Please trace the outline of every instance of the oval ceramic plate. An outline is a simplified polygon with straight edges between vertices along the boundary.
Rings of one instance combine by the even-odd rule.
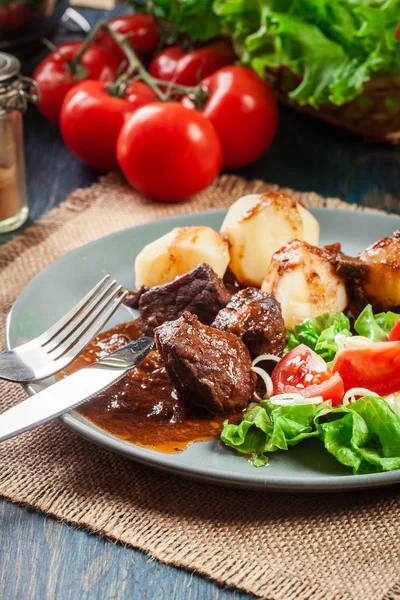
[[[213,483],[265,490],[294,491],[335,491],[387,485],[400,482],[400,471],[367,475],[353,476],[350,470],[340,465],[318,442],[311,440],[287,451],[272,454],[268,467],[256,469],[242,457],[235,454],[221,445],[218,440],[195,443],[179,454],[166,454],[140,447],[109,434],[72,410],[61,418],[64,424],[91,441],[138,462],[173,473]],[[109,273],[125,286],[132,289],[134,277],[134,259],[143,246],[177,226],[205,224],[219,230],[225,211],[213,211],[167,219],[121,231],[91,243],[68,254],[50,265],[31,281],[17,299],[9,316],[7,331],[7,345],[11,347],[37,336],[71,308],[105,273]],[[321,245],[341,241],[345,253],[354,255],[375,241],[400,229],[400,217],[353,211],[314,209],[313,213],[321,224]],[[129,309],[121,307],[107,327],[130,319]],[[35,393],[52,381],[30,386],[29,391]]]

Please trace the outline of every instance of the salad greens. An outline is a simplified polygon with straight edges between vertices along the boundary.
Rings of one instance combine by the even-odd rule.
[[[328,363],[334,360],[338,349],[335,337],[339,332],[347,337],[352,335],[350,329],[350,322],[347,316],[342,313],[327,313],[318,317],[307,319],[301,323],[291,328],[287,331],[287,341],[286,352],[301,344],[305,344],[321,356]]]
[[[230,424],[226,421],[220,438],[224,443],[242,454],[250,455],[254,466],[259,467],[268,464],[268,454],[277,450],[285,450],[309,438],[315,438],[321,441],[327,451],[333,455],[342,464],[352,468],[354,473],[372,473],[400,469],[400,413],[397,395],[393,394],[387,399],[373,396],[366,396],[348,405],[332,408],[330,401],[319,404],[289,404],[277,406],[269,400],[251,405],[238,425]],[[337,337],[349,337],[353,335],[349,318],[344,313],[327,313],[318,317],[308,319],[288,330],[286,352],[301,344],[305,344],[321,356],[328,364],[332,364],[338,351]],[[373,314],[372,307],[368,304],[354,323],[355,332],[375,342],[387,341],[390,332],[400,316],[392,312]]]
[[[386,76],[400,75],[400,45],[395,36],[400,14],[400,0],[155,0],[157,10],[181,31],[188,33],[194,40],[207,41],[222,32],[230,34],[239,57],[263,76],[266,70],[273,71],[282,67],[292,75],[290,96],[300,104],[317,107],[328,102],[339,106],[362,94],[364,84],[370,81],[376,74]]]
[[[252,405],[244,415],[242,422],[238,425],[230,424],[226,421],[220,438],[224,443],[242,454],[251,455],[254,466],[261,467],[268,463],[268,453],[278,450],[287,450],[290,446],[297,445],[305,439],[315,438],[321,441],[327,451],[344,465],[352,468],[354,474],[374,473],[400,469],[400,419],[382,397],[364,397],[345,407],[332,408],[329,402],[318,405],[313,404],[276,406],[268,400],[262,402],[258,405]]]
[[[329,364],[333,362],[338,351],[337,334],[348,337],[353,335],[348,317],[342,313],[327,313],[318,317],[307,319],[301,323],[287,330],[287,343],[285,353],[303,343],[316,352]],[[368,338],[373,342],[382,342],[388,340],[388,336],[400,315],[393,312],[385,312],[374,315],[371,305],[367,305],[354,323],[354,329],[357,334]]]
[[[372,311],[371,305],[367,305],[354,323],[354,328],[358,334],[366,337],[375,342],[388,341],[388,336],[397,321],[400,317],[400,315],[393,312],[385,312],[374,315]]]

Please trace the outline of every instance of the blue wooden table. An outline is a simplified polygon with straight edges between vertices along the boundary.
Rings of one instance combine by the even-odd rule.
[[[179,599],[241,600],[250,596],[233,590],[222,589],[202,578],[151,560],[141,553],[67,526],[28,509],[0,501],[0,599],[5,600],[52,600],[109,599],[150,600]],[[350,202],[386,209],[400,213],[400,149],[384,145],[369,146],[345,133],[288,110],[282,110],[279,132],[269,152],[255,163],[237,173],[247,178],[258,178],[300,190],[312,190],[324,196],[336,196]],[[88,169],[72,156],[64,146],[56,128],[46,122],[33,107],[28,113],[25,122],[25,139],[27,174],[31,221],[39,219],[42,214],[58,204],[74,189],[90,185],[98,178],[98,173]],[[92,23],[105,14],[97,11],[81,11]],[[2,236],[0,242],[4,243],[11,236]]]

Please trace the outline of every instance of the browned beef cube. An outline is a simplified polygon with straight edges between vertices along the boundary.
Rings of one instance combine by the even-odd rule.
[[[152,335],[154,328],[165,322],[174,320],[181,316],[184,311],[188,311],[198,316],[201,322],[205,324],[210,324],[220,309],[224,307],[230,299],[230,295],[226,289],[222,281],[209,265],[201,264],[191,271],[166,284],[153,287],[146,291],[140,296],[139,307],[142,319],[142,330],[145,335]]]
[[[123,299],[123,304],[128,307],[131,308],[137,309],[139,305],[139,302],[141,295],[149,289],[148,287],[143,285],[144,286],[141,286],[139,290],[135,291],[128,290],[128,292],[124,300]]]
[[[232,333],[241,338],[249,350],[252,357],[268,353],[280,356],[285,348],[286,340],[286,332],[279,302],[272,295],[257,288],[250,287],[237,292],[231,299],[225,308],[220,311],[212,324],[214,328]]]
[[[338,275],[344,279],[352,281],[357,280],[361,280],[366,278],[368,269],[366,264],[358,258],[349,256],[345,254],[341,251],[341,243],[335,243],[330,245],[325,246],[324,249],[331,253],[332,257],[332,263],[336,273]]]
[[[255,389],[255,375],[251,370],[252,364],[248,350],[241,340],[233,334],[219,331],[214,328],[201,324],[198,317],[186,311],[179,319],[165,323],[155,330],[155,341],[164,361],[167,372],[172,382],[183,395],[186,401],[195,407],[201,407],[214,414],[245,409]]]
[[[341,252],[337,257],[334,264],[336,274],[341,277],[347,280],[358,280],[365,279],[367,275],[368,267],[361,260],[357,258],[351,257]]]

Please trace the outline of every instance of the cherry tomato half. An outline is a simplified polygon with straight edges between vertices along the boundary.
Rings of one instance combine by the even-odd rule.
[[[388,337],[389,341],[400,341],[400,316],[399,318],[392,329]]]
[[[73,58],[81,46],[82,42],[75,41],[62,44],[48,55],[36,68],[33,74],[33,78],[39,86],[41,98],[38,108],[49,121],[58,125],[62,103],[68,91],[80,81],[89,80],[112,81],[118,69],[118,62],[114,55],[104,48],[97,45],[91,45],[84,53],[82,57],[82,65],[88,71],[83,78],[77,80],[68,69],[68,60]]]
[[[60,122],[61,133],[65,143],[78,158],[91,167],[103,171],[118,169],[119,165],[116,156],[116,147],[118,135],[124,123],[134,110],[155,100],[154,94],[150,87],[141,82],[133,82],[127,89],[123,98],[114,96],[109,93],[104,82],[96,81],[85,81],[75,86],[66,96],[62,106]]]
[[[210,184],[219,172],[222,161],[222,151],[220,142],[212,125],[199,112],[188,110],[179,104],[171,103],[154,103],[138,109],[122,127],[117,144],[117,155],[120,166],[124,174],[133,187],[150,197],[163,202],[181,201],[202,190]]]
[[[109,27],[117,33],[128,36],[129,42],[133,49],[141,51],[145,53],[153,51],[159,42],[157,26],[153,18],[149,15],[137,13],[137,14],[118,16],[108,21]],[[127,58],[125,54],[114,40],[110,36],[105,30],[99,32],[96,40],[98,44],[102,45],[115,55],[120,63]]]
[[[323,400],[331,400],[333,405],[339,404],[344,394],[343,382],[339,374],[334,374],[321,357],[305,345],[300,344],[283,357],[274,369],[272,373],[272,378],[274,394],[289,393],[296,393],[308,398],[318,396],[322,396]]]
[[[204,78],[214,73],[222,67],[233,64],[236,60],[236,56],[230,44],[224,41],[220,41],[208,46],[185,53],[179,46],[175,46],[165,49],[155,57],[150,65],[149,71],[155,77],[168,81],[173,80],[177,83],[183,85],[193,86],[197,84]]]
[[[335,360],[333,371],[339,373],[343,380],[344,386],[346,391],[354,387],[363,387],[375,392],[380,395],[385,396],[400,391],[400,341],[394,341],[392,342],[386,342],[376,343],[360,348],[349,348],[339,351]]]
[[[246,165],[260,157],[270,145],[275,135],[278,124],[278,111],[276,99],[271,89],[256,73],[247,68],[239,66],[227,66],[202,81],[209,89],[209,97],[201,112],[213,124],[222,144],[224,156],[223,164],[226,169],[235,169]],[[184,106],[194,108],[193,102],[186,97],[181,100]]]

